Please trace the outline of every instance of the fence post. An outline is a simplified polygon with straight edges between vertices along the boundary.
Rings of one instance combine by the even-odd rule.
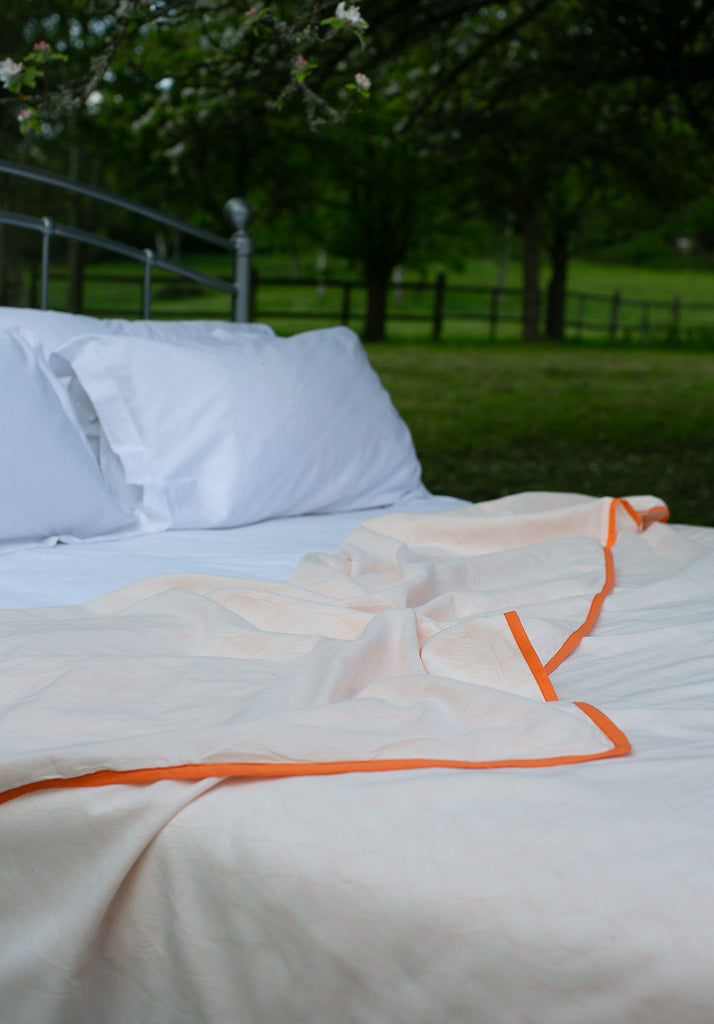
[[[681,301],[679,297],[674,297],[672,304],[672,337],[676,342],[679,338],[680,317],[681,309]]]
[[[650,305],[648,301],[642,301],[642,309],[641,330],[644,335],[649,335],[651,326],[650,317]]]
[[[609,333],[611,338],[616,338],[619,326],[619,314],[621,302],[621,294],[619,291],[615,291],[612,296],[611,302],[609,328]]]
[[[490,341],[495,341],[497,336],[497,332],[499,312],[502,296],[502,290],[499,284],[491,290],[491,297],[489,315],[489,337]]]
[[[351,282],[343,282],[342,299],[341,323],[347,325],[349,321],[351,313]]]
[[[438,343],[441,339],[441,334],[443,318],[443,309],[445,288],[446,280],[444,271],[440,271],[437,277],[435,288],[435,294],[433,316],[433,340]]]

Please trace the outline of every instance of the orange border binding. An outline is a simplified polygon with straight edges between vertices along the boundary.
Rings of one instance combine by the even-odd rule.
[[[386,759],[382,760],[297,763],[239,763],[187,764],[122,771],[104,770],[72,778],[51,778],[27,784],[0,794],[0,804],[34,791],[66,787],[83,788],[114,784],[146,784],[166,779],[194,781],[209,778],[244,778],[248,779],[401,770],[433,767],[483,769],[502,767],[536,767],[585,762],[627,754],[632,749],[628,739],[602,711],[588,704],[576,700],[575,705],[587,716],[611,743],[611,749],[588,755],[565,755],[537,758],[514,758],[479,762],[442,759]],[[593,599],[583,623],[573,631],[556,653],[543,665],[532,644],[516,611],[508,611],[504,616],[514,639],[546,702],[559,701],[549,674],[562,663],[592,628],[602,608],[605,599],[615,585],[614,562],[611,550],[617,539],[616,513],[620,505],[642,530],[655,521],[666,521],[669,514],[666,506],[655,506],[640,513],[624,498],[611,499],[608,517],[606,542],[603,546],[606,582]]]

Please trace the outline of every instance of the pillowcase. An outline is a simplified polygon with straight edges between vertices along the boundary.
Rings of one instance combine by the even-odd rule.
[[[183,341],[201,341],[211,344],[218,330],[229,339],[243,334],[275,336],[272,328],[266,324],[237,324],[227,321],[205,320],[154,320],[102,319],[80,314],[30,308],[0,306],[0,330],[18,326],[29,329],[33,333],[32,344],[40,348],[47,357],[75,338],[90,333]]]
[[[53,539],[71,540],[110,534],[135,527],[135,516],[119,504],[109,491],[71,407],[41,355],[34,350],[27,332],[18,329],[0,332],[0,550]]]
[[[305,332],[288,339],[266,336],[219,337],[213,346],[190,342],[91,335],[75,340],[52,358],[52,368],[68,385],[86,418],[88,401],[98,417],[100,462],[112,489],[119,495],[133,487],[143,523],[154,528],[198,528],[235,526],[280,516],[371,508],[426,493],[420,482],[421,471],[409,431],[373,370],[357,336],[345,326]],[[85,393],[80,401],[77,386]]]

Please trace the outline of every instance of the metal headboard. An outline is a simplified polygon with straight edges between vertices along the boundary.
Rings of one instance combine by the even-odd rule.
[[[53,237],[77,241],[124,257],[143,265],[142,311],[144,319],[150,319],[152,271],[156,268],[164,270],[203,286],[231,295],[231,317],[236,322],[249,322],[251,304],[250,285],[253,244],[247,229],[252,213],[250,205],[243,199],[231,197],[225,205],[225,212],[235,230],[228,239],[103,189],[83,184],[47,171],[0,159],[0,173],[22,178],[65,190],[75,195],[82,195],[119,208],[151,222],[176,230],[210,245],[232,253],[232,279],[228,280],[205,274],[179,263],[161,257],[151,248],[142,249],[87,231],[58,223],[51,217],[34,217],[0,209],[0,224],[36,232],[42,235],[40,290],[40,307],[48,309],[51,242]]]

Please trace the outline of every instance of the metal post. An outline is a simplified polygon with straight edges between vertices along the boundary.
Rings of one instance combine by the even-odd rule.
[[[49,282],[50,260],[50,239],[54,231],[54,221],[48,217],[42,217],[42,244],[41,267],[41,285],[40,308],[46,311],[49,307]]]
[[[231,312],[233,321],[241,323],[249,322],[251,318],[251,262],[254,242],[246,229],[252,217],[252,208],[246,200],[235,197],[228,200],[224,208],[226,215],[236,230],[231,238],[233,246],[233,279],[234,287]]]
[[[148,248],[143,250],[144,258],[143,292],[142,315],[145,320],[150,319],[151,313],[151,289],[152,269],[156,259],[156,255],[152,249]]]

